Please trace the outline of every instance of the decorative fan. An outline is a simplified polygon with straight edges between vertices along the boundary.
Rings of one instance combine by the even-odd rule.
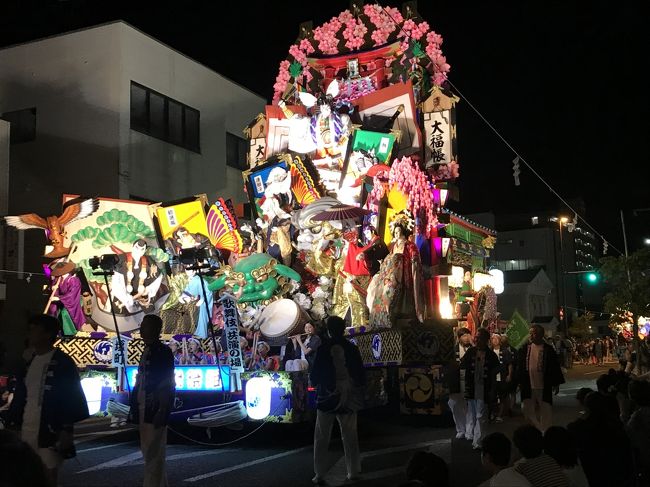
[[[231,206],[223,198],[219,198],[210,208],[207,217],[207,224],[210,241],[217,248],[227,250],[238,253],[242,251],[243,245],[243,241],[238,229],[237,221]]]
[[[321,194],[318,189],[310,172],[300,158],[295,156],[292,159],[290,163],[291,187],[293,193],[298,203],[303,207],[321,198]]]

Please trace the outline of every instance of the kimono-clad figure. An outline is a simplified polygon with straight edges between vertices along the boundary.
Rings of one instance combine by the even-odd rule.
[[[81,300],[82,283],[75,273],[75,264],[71,262],[57,262],[51,266],[52,272],[52,277],[56,279],[53,292],[52,303],[48,310],[48,314],[59,317],[63,326],[63,334],[68,336],[75,335],[77,331],[81,330],[85,322],[85,317],[82,309]]]
[[[357,239],[357,231],[353,230],[344,234],[345,246],[345,258],[342,268],[338,270],[333,295],[333,306],[330,314],[344,319],[349,309],[351,316],[351,323],[352,327],[366,326],[368,319],[368,308],[366,304],[367,289],[371,278],[371,274],[365,252],[371,249],[375,243],[374,238],[366,245],[360,244]]]
[[[186,269],[186,273],[189,279],[188,283],[184,290],[178,302],[187,303],[193,302],[199,311],[199,316],[197,321],[196,328],[193,335],[203,339],[208,338],[208,323],[211,318],[211,314],[213,309],[214,299],[213,292],[209,290],[206,279],[198,275],[195,270]],[[204,295],[207,300],[207,308],[205,304]]]
[[[369,326],[373,328],[387,328],[400,321],[423,320],[422,270],[419,253],[416,245],[409,240],[414,227],[414,220],[408,212],[399,212],[390,224],[393,239],[389,247],[390,253],[383,261],[378,272],[372,279],[368,289],[367,303],[369,310]]]

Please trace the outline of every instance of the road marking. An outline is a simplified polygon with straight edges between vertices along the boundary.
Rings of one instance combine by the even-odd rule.
[[[224,450],[215,449],[209,450],[197,451],[172,455],[166,457],[167,462],[171,461],[180,460],[187,458],[193,458],[201,456],[212,455],[216,454],[229,453],[237,451],[240,451],[240,449],[226,449]],[[144,460],[139,460],[132,463],[132,465],[139,465],[144,464]]]
[[[127,442],[118,443],[107,445],[101,446],[79,450],[77,452],[78,454],[81,453],[98,450],[110,448],[124,445],[133,443],[133,441],[129,441]]]
[[[227,473],[245,468],[262,463],[274,460],[283,457],[294,454],[298,452],[313,448],[311,445],[306,447],[296,449],[259,459],[247,462],[234,466],[222,469],[197,476],[186,479],[183,480],[186,482],[194,482],[208,478],[218,476]]]
[[[142,453],[138,451],[117,458],[77,472],[77,474],[85,473],[93,471],[117,467],[122,466],[131,462],[138,460],[142,458]]]

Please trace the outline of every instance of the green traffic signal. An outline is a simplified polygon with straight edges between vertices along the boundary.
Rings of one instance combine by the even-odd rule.
[[[594,284],[598,281],[598,276],[595,272],[591,272],[586,275],[587,279],[588,282]]]

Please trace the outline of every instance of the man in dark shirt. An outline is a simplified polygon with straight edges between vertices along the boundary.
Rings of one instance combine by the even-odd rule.
[[[36,451],[43,461],[52,484],[57,485],[58,469],[64,459],[72,458],[76,454],[73,441],[73,424],[89,417],[86,400],[75,364],[69,356],[53,345],[62,327],[57,318],[47,315],[36,315],[29,320],[29,343],[34,351],[34,356],[30,359],[26,376],[17,384],[15,396],[9,412],[10,423],[21,426],[22,439]]]
[[[363,395],[362,387],[365,382],[365,373],[359,349],[344,337],[345,321],[338,317],[330,317],[326,323],[330,339],[318,348],[310,376],[311,382],[317,389],[317,416],[314,437],[314,461],[315,477],[311,480],[316,484],[324,484],[325,465],[332,427],[335,419],[339,422],[345,455],[348,481],[358,477],[361,469],[357,429],[357,411],[362,407]]]
[[[141,358],[138,370],[137,382],[131,394],[130,421],[139,425],[141,450],[144,458],[145,468],[144,487],[157,487],[167,485],[165,469],[165,452],[167,437],[167,425],[174,399],[175,386],[174,375],[174,358],[170,348],[161,342],[159,338],[162,327],[162,320],[157,315],[145,315],[140,327],[141,336],[146,346]]]

